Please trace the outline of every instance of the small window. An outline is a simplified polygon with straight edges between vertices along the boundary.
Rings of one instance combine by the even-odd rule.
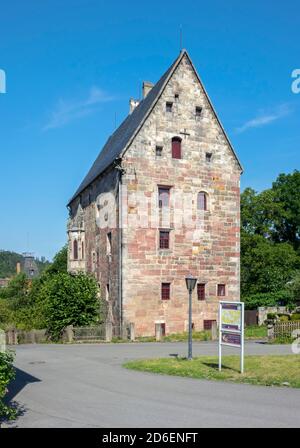
[[[205,155],[206,159],[206,162],[210,163],[212,160],[212,153],[208,152],[206,152],[206,157]]]
[[[170,232],[168,231],[160,231],[159,236],[159,248],[162,249],[169,249],[169,240]]]
[[[163,148],[162,146],[156,146],[156,157],[160,157],[162,156],[162,152]]]
[[[81,258],[84,259],[85,252],[84,249],[84,241],[82,241],[81,246]]]
[[[217,295],[220,296],[225,296],[225,284],[218,284],[217,289]]]
[[[110,295],[110,287],[108,283],[106,286],[106,299],[108,302]]]
[[[162,283],[161,288],[161,299],[164,300],[169,300],[170,298],[170,283]]]
[[[73,243],[73,258],[74,260],[78,260],[78,243],[76,239],[75,239]]]
[[[177,101],[179,100],[179,94],[177,93],[175,93],[174,97],[176,102]]]
[[[107,254],[109,255],[111,254],[112,244],[112,235],[110,231],[108,234],[107,232]]]
[[[205,300],[205,284],[203,283],[198,283],[197,286],[197,294],[198,300]]]
[[[170,188],[166,187],[159,187],[158,191],[159,201],[159,208],[168,207],[169,207],[169,200],[170,192]]]
[[[202,113],[202,107],[198,106],[196,106],[195,110],[195,114],[197,118],[201,117]]]
[[[212,324],[217,321],[215,320],[204,320],[203,322],[204,330],[211,330],[212,328]]]
[[[197,202],[197,209],[200,210],[207,210],[207,196],[205,192],[200,192],[198,193]]]
[[[166,112],[172,112],[172,108],[173,104],[172,102],[166,102]]]
[[[181,138],[177,137],[173,137],[172,140],[172,158],[179,159],[181,159]]]

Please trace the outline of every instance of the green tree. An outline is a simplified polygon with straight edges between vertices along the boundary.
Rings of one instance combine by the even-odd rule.
[[[287,286],[295,302],[300,300],[300,271],[297,271],[291,280],[291,281],[288,282]]]
[[[67,273],[67,263],[68,251],[68,247],[66,244],[54,257],[53,261],[50,266],[46,269],[46,273],[49,274],[54,274],[62,272]]]
[[[275,182],[273,183],[272,188],[275,198],[275,203],[280,205],[281,212],[274,220],[274,241],[284,241],[289,242],[293,245],[295,249],[299,249],[300,245],[300,171],[296,170],[291,174],[280,174]]]
[[[0,290],[0,298],[7,299],[11,309],[15,310],[28,304],[28,295],[30,287],[30,281],[26,277],[25,273],[19,273],[12,278],[9,282],[7,287]]]
[[[58,340],[66,326],[70,325],[79,326],[86,326],[99,320],[99,312],[98,285],[94,278],[83,274],[73,275],[61,272],[49,277],[42,287],[41,292],[41,299],[44,304],[45,323],[50,336],[54,340]]]

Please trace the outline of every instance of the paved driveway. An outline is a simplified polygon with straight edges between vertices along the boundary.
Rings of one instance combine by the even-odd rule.
[[[130,359],[186,354],[186,344],[178,343],[143,343],[141,344],[77,345],[21,345],[16,348],[16,366],[18,370],[17,380],[10,391],[10,398],[18,402],[23,408],[23,413],[13,425],[20,427],[175,427],[284,427],[293,426],[300,427],[300,390],[284,388],[241,385],[158,375],[127,370],[121,367],[123,362]],[[290,346],[268,346],[248,341],[246,345],[246,354],[290,354]],[[218,349],[215,342],[194,343],[194,354],[216,354]]]

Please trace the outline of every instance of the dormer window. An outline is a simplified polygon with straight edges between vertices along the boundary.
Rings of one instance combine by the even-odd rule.
[[[196,118],[197,118],[201,117],[202,113],[202,107],[198,106],[196,106],[195,111]]]
[[[173,104],[172,102],[166,102],[166,112],[172,112],[172,108]]]

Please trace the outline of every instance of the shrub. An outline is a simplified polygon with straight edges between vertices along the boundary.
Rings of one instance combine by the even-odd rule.
[[[7,387],[9,383],[13,380],[15,376],[15,372],[14,368],[12,364],[13,360],[13,356],[11,352],[7,352],[1,353],[0,351],[0,421],[6,419],[13,419],[16,414],[15,410],[8,406],[4,404],[3,399],[7,391]]]
[[[95,278],[81,273],[76,275],[61,272],[49,277],[42,287],[40,294],[41,300],[44,304],[44,312],[47,331],[52,340],[56,341],[60,338],[63,331],[68,325],[81,326],[87,326],[100,320],[100,309],[98,295],[99,290]]]
[[[291,315],[291,320],[293,321],[297,321],[299,320],[300,322],[300,313],[295,313]]]
[[[281,315],[279,316],[278,316],[280,321],[283,322],[289,321],[290,320],[288,315]]]
[[[283,304],[287,306],[291,303],[292,298],[291,293],[285,290],[280,291],[265,293],[258,293],[243,297],[242,299],[245,303],[245,308],[249,310],[253,309],[257,309],[257,308],[262,306],[266,307],[271,306],[276,306],[279,304]]]

